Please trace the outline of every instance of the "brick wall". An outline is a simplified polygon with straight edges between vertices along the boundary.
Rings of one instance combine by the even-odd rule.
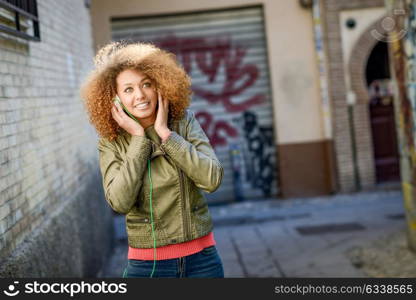
[[[93,51],[89,12],[82,0],[63,1],[38,0],[41,42],[28,41],[4,35],[0,35],[0,258],[0,276],[74,276],[91,275],[100,267],[95,253],[105,254],[110,247],[111,225],[111,214],[106,205],[101,190],[100,175],[98,169],[95,132],[89,124],[79,96],[79,84],[92,66]],[[50,263],[50,259],[60,260],[62,265]],[[94,240],[98,245],[90,245]]]
[[[354,167],[352,140],[346,95],[346,90],[344,72],[339,15],[342,10],[378,7],[384,7],[384,0],[351,0],[347,1],[331,0],[324,0],[324,15],[325,41],[327,48],[329,75],[329,92],[331,100],[333,118],[334,138],[338,183],[341,192],[346,192],[355,191],[358,187],[355,182],[359,181],[362,187],[369,187],[375,184],[375,172],[374,161],[372,151],[372,144],[368,111],[367,98],[362,96],[362,90],[358,91],[357,103],[353,109],[353,118],[351,122],[353,127],[356,145],[357,165],[357,173],[355,172]],[[364,39],[360,46],[361,49],[355,50],[357,54],[364,52],[361,56],[351,61],[353,71],[352,82],[353,86],[360,86],[364,84],[365,79],[363,75],[364,69],[365,56],[371,49],[371,43],[375,44],[375,42],[368,39]]]

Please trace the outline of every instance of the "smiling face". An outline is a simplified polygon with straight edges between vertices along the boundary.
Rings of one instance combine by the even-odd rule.
[[[116,78],[117,94],[122,102],[123,104],[132,115],[137,118],[141,125],[145,128],[155,123],[156,118],[158,98],[156,87],[153,81],[143,73],[134,69],[126,69],[119,73]]]

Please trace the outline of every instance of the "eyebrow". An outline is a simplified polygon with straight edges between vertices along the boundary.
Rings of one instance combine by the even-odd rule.
[[[146,76],[146,77],[141,80],[140,83],[147,79],[151,80],[150,79],[150,78]],[[131,85],[133,85],[133,83],[125,83],[124,86]]]

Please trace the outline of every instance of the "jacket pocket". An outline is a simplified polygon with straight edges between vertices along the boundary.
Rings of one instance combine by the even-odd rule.
[[[134,215],[128,215],[126,218],[126,228],[127,234],[132,235],[146,235],[150,232],[151,228],[151,225],[150,218],[144,216]]]
[[[150,223],[150,219],[146,217],[147,218],[140,217],[138,218],[129,218],[129,221],[131,221],[127,224],[132,225],[134,225],[136,223]]]

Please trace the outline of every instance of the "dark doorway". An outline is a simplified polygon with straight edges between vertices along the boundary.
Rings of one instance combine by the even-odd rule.
[[[393,101],[393,96],[390,83],[390,78],[388,52],[387,44],[383,42],[378,42],[372,51],[368,60],[366,70],[366,78],[370,96],[369,107],[372,135],[375,165],[376,169],[376,177],[377,183],[400,180],[399,155],[398,148],[395,121]]]

